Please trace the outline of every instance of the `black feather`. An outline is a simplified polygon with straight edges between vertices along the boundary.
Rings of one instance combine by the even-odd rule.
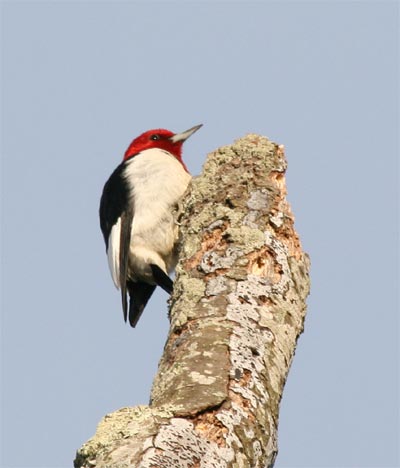
[[[99,211],[100,221],[100,225],[106,245],[106,249],[108,249],[109,236],[112,228],[116,223],[123,212],[127,210],[129,206],[130,189],[127,180],[124,176],[124,172],[126,168],[126,162],[122,162],[113,172],[104,186],[101,198]]]
[[[171,294],[173,290],[173,282],[169,276],[158,266],[154,264],[150,264],[151,270],[152,270],[153,278],[157,285],[164,289],[167,293]]]
[[[127,319],[127,288],[128,274],[129,252],[130,245],[131,231],[133,216],[133,210],[129,208],[121,214],[121,220],[120,245],[119,265],[120,269],[119,274],[119,278],[120,282],[122,303],[123,312],[125,323]]]
[[[130,298],[129,305],[129,322],[132,327],[135,327],[147,303],[154,291],[157,285],[152,285],[148,283],[142,282],[138,282],[128,281],[127,286]]]
[[[127,320],[128,309],[127,294],[127,286],[129,251],[130,237],[133,215],[133,207],[130,201],[130,188],[127,179],[124,175],[126,167],[126,160],[118,165],[107,181],[103,189],[99,208],[100,224],[106,246],[108,252],[109,238],[113,227],[121,217],[120,249],[119,262],[120,267],[119,276],[123,312],[125,321]]]

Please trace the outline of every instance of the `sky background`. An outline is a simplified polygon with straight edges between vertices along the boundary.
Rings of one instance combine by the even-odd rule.
[[[286,146],[288,194],[304,249],[312,256],[312,287],[304,333],[300,339],[281,405],[277,468],[386,468],[399,467],[399,388],[398,253],[399,3],[394,1],[356,2],[333,1],[309,2],[180,2],[34,2],[2,1],[1,222],[1,398],[1,468],[70,468],[77,448],[93,435],[102,416],[124,406],[146,404],[168,330],[166,294],[158,290],[134,331],[123,322],[119,295],[112,284],[98,222],[98,205],[102,188],[132,139],[146,129],[164,127],[179,132],[202,122],[205,126],[185,144],[184,158],[192,174],[199,174],[207,153],[253,131]]]

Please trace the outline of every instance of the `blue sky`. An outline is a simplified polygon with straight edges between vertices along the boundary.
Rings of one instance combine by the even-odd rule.
[[[397,2],[301,2],[133,2],[2,2],[2,17],[1,222],[1,308],[2,468],[70,467],[77,448],[92,435],[102,416],[123,406],[145,404],[168,331],[166,293],[156,292],[135,331],[123,323],[119,295],[111,282],[98,221],[98,206],[102,187],[132,139],[144,130],[160,126],[179,132],[201,122],[205,126],[185,144],[184,158],[192,174],[199,174],[207,153],[252,131],[285,145],[288,162],[288,197],[296,217],[296,227],[312,262],[312,286],[305,332],[300,339],[282,401],[277,468],[312,467],[399,467],[398,440],[399,435],[398,258],[399,7]]]

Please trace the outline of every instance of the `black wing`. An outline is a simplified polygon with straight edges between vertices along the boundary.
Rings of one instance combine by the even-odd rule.
[[[131,229],[133,217],[133,207],[130,201],[130,188],[124,173],[126,165],[123,161],[115,170],[105,184],[101,198],[99,211],[100,219],[100,225],[105,241],[107,253],[109,249],[114,247],[110,245],[110,237],[113,227],[120,221],[120,230],[119,239],[115,240],[119,243],[119,270],[115,272],[118,276],[121,292],[123,313],[125,321],[127,320],[127,288],[128,266],[130,239]]]
[[[127,210],[129,201],[129,186],[125,177],[123,176],[125,168],[125,163],[121,163],[114,171],[104,186],[101,198],[99,211],[101,232],[102,230],[107,250],[108,248],[109,238],[111,230],[123,213]]]

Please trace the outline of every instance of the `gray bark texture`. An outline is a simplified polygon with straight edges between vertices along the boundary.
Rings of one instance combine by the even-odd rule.
[[[305,300],[309,291],[309,257],[303,252],[294,227],[294,219],[286,198],[285,171],[287,166],[282,145],[278,145],[261,136],[251,134],[210,154],[201,175],[193,180],[183,199],[179,217],[181,241],[179,261],[170,310],[170,331],[153,385],[150,405],[121,409],[104,417],[93,437],[79,449],[74,467],[87,468],[133,467],[148,468],[181,468],[272,467],[277,453],[277,431],[279,404],[298,338],[302,331],[306,309]]]

